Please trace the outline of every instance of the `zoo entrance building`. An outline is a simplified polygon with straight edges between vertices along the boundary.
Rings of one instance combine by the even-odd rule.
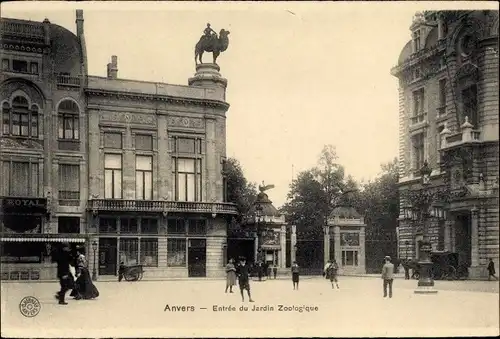
[[[2,125],[0,130],[1,210],[1,266],[2,280],[42,280],[55,278],[55,266],[51,261],[51,251],[58,243],[67,242],[84,246],[90,270],[102,276],[115,275],[121,261],[128,265],[141,264],[145,266],[145,276],[157,277],[220,276],[224,274],[228,222],[238,213],[235,205],[225,202],[225,180],[222,175],[226,152],[226,115],[229,105],[225,100],[227,81],[222,77],[216,64],[197,64],[195,75],[188,80],[188,86],[120,79],[118,75],[118,59],[113,55],[107,67],[107,77],[88,76],[83,11],[76,10],[76,34],[47,20],[40,22],[1,18],[1,48],[2,70],[0,78]]]

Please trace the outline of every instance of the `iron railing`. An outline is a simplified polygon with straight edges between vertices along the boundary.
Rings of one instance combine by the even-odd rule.
[[[155,212],[181,212],[204,213],[227,214],[237,215],[238,211],[236,205],[231,203],[190,202],[166,201],[144,200],[129,200],[107,199],[91,199],[88,203],[88,209],[95,211],[132,211]]]

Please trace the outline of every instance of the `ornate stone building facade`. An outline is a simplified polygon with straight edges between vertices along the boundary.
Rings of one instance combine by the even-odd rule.
[[[400,189],[402,193],[406,190],[421,187],[419,170],[426,160],[433,170],[431,176],[431,189],[444,189],[447,193],[447,200],[433,202],[444,209],[445,213],[431,214],[429,233],[433,251],[458,252],[459,261],[469,267],[469,272],[472,277],[484,276],[488,258],[499,259],[498,168],[499,161],[498,134],[498,11],[431,11],[417,14],[410,28],[413,37],[402,50],[397,66],[390,72],[399,79],[399,132]],[[418,257],[419,232],[416,225],[404,217],[404,206],[412,203],[403,199],[401,203],[401,214],[399,230],[399,256]]]
[[[213,64],[198,65],[194,76],[188,80],[188,86],[120,79],[118,75],[118,59],[113,55],[106,77],[88,76],[87,71],[83,11],[76,10],[76,35],[46,20],[42,23],[2,18],[2,73],[1,78],[2,128],[0,132],[2,181],[2,279],[42,279],[54,277],[54,266],[50,262],[50,248],[60,241],[84,242],[90,269],[101,275],[115,275],[120,262],[130,265],[140,264],[145,266],[145,276],[215,276],[224,274],[224,256],[228,219],[238,212],[233,204],[224,203],[225,182],[221,172],[226,153],[225,115],[229,107],[225,100],[226,80],[221,77],[218,66]],[[26,224],[25,218],[30,218],[29,226],[18,227]]]

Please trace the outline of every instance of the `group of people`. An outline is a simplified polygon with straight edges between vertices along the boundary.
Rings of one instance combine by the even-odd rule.
[[[253,302],[250,290],[250,278],[252,270],[252,267],[246,263],[246,257],[240,257],[238,262],[236,265],[234,260],[231,258],[226,266],[226,284],[225,293],[233,293],[233,286],[235,286],[237,281],[240,288],[241,300],[244,301],[244,291],[247,291],[248,297],[250,302]],[[333,288],[337,287],[339,290],[338,279],[338,265],[335,259],[327,262],[324,268],[323,274],[331,283]],[[296,261],[293,261],[291,268],[291,274],[294,291],[299,289],[300,272],[300,268]],[[276,278],[277,267],[274,265],[274,277]]]
[[[67,302],[65,301],[66,293],[71,290],[70,296],[77,300],[86,299],[93,299],[99,296],[99,292],[93,283],[88,268],[87,261],[83,253],[82,249],[77,249],[75,254],[71,251],[69,244],[64,243],[59,251],[55,255],[55,260],[57,263],[57,274],[60,284],[60,291],[56,293],[55,297],[60,305],[67,305]]]

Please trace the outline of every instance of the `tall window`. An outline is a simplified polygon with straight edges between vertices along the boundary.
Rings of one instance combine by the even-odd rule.
[[[105,199],[122,199],[122,156],[118,154],[105,154]]]
[[[1,178],[2,184],[0,188],[4,196],[35,197],[39,196],[39,178],[38,163],[2,161],[2,174]]]
[[[201,201],[201,159],[178,158],[174,158],[174,175],[176,187],[176,200],[181,201]]]
[[[120,238],[120,244],[119,242],[120,250],[120,261],[122,261],[127,265],[138,265],[138,238]]]
[[[65,100],[59,104],[58,111],[58,135],[59,139],[79,140],[79,110],[77,105],[74,101],[70,100]]]
[[[420,30],[417,30],[413,32],[413,37],[414,51],[415,53],[421,50],[421,34]]]
[[[136,158],[136,200],[151,200],[153,191],[152,180],[152,156],[141,156],[137,155]]]
[[[466,116],[469,118],[469,122],[477,129],[479,123],[478,119],[477,104],[477,85],[473,85],[469,87],[462,90],[462,97],[464,117]]]
[[[171,267],[182,267],[186,266],[186,239],[178,239],[174,238],[167,240],[167,265]]]
[[[413,92],[413,115],[416,116],[424,113],[424,103],[425,99],[424,97],[425,93],[424,92],[424,88],[421,88]]]
[[[204,219],[189,219],[188,222],[188,234],[193,235],[205,235],[207,231],[207,221]]]
[[[117,219],[113,217],[102,217],[100,218],[99,219],[99,233],[110,234],[116,234],[118,230],[117,225]]]
[[[149,238],[141,238],[140,243],[140,264],[141,264],[147,267],[158,267],[158,240]]]
[[[67,204],[71,204],[71,201],[79,202],[80,198],[80,165],[59,164],[59,197],[61,205]]]
[[[417,170],[421,170],[419,169],[423,166],[424,160],[424,133],[421,133],[417,134],[412,137],[413,155],[413,161],[414,169]]]
[[[38,106],[32,105],[30,109],[27,99],[21,96],[16,96],[12,102],[12,107],[6,101],[2,105],[3,135],[7,135],[29,137],[38,137]]]

